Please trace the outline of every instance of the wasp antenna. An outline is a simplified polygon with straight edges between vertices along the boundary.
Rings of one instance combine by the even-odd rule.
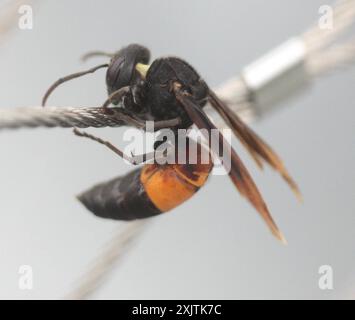
[[[85,62],[90,59],[96,57],[107,57],[111,58],[115,55],[112,53],[110,53],[102,51],[89,51],[80,57],[80,60],[83,62]]]
[[[108,67],[108,64],[102,64],[85,71],[74,73],[67,76],[61,78],[52,84],[46,92],[42,100],[42,106],[44,107],[46,103],[46,102],[53,91],[60,85],[66,82],[80,77],[88,74],[93,73],[99,69]]]

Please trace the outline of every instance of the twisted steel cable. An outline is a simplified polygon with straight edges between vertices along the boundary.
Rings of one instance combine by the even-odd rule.
[[[111,115],[108,115],[102,112],[102,108],[96,107],[26,107],[22,108],[12,108],[0,109],[0,130],[7,129],[33,128],[42,127],[50,128],[57,127],[67,128],[74,127],[84,128],[91,127],[99,128],[104,127],[116,127],[124,125],[125,123],[126,116],[119,112],[115,112]]]

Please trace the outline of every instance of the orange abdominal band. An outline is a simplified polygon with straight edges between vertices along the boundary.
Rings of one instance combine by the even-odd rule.
[[[168,211],[176,207],[194,195],[200,187],[204,185],[212,168],[212,162],[205,164],[187,164],[183,165],[177,164],[166,165],[150,164],[145,165],[142,169],[140,179],[143,186],[151,202],[162,212]]]

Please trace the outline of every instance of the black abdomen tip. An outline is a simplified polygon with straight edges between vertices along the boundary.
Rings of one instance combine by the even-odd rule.
[[[140,176],[142,168],[137,169],[132,171],[124,176],[116,178],[110,181],[99,184],[84,192],[77,196],[78,200],[90,211],[97,216],[110,219],[127,221],[137,219],[147,218],[161,213],[161,211],[155,207],[148,197],[140,180]]]

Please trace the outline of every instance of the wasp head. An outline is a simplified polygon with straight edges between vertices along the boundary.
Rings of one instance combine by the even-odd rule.
[[[107,70],[106,77],[107,90],[109,95],[118,90],[124,87],[133,85],[137,83],[142,80],[142,73],[137,70],[137,64],[145,65],[148,64],[150,57],[150,53],[148,49],[140,45],[136,44],[132,44],[123,48],[116,53],[111,60],[110,64]]]

